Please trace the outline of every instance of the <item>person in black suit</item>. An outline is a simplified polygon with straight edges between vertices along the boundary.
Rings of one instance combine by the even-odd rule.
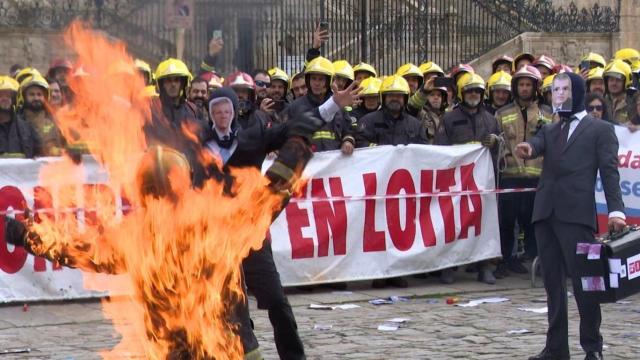
[[[237,116],[238,98],[235,92],[228,88],[218,89],[212,93],[209,102],[209,110],[213,125],[205,136],[205,147],[222,162],[225,173],[232,167],[236,168],[249,167],[260,169],[268,153],[281,150],[292,133],[308,132],[309,137],[316,129],[312,131],[300,127],[311,127],[315,124],[300,124],[313,117],[325,123],[332,121],[336,113],[356,100],[359,89],[355,84],[342,91],[335,92],[324,104],[307,114],[301,114],[296,118],[289,118],[286,123],[267,123],[256,121],[246,127],[241,127]],[[242,263],[245,283],[250,292],[256,297],[258,309],[266,309],[274,331],[274,338],[280,359],[290,360],[305,359],[304,346],[298,334],[296,321],[291,307],[284,293],[278,272],[273,257],[270,240],[266,239],[261,249],[251,251]]]
[[[619,186],[618,159],[618,143],[613,126],[609,123],[597,120],[586,113],[584,101],[585,93],[585,82],[579,75],[567,72],[566,77],[571,81],[572,102],[571,111],[559,112],[560,121],[544,126],[531,141],[517,145],[516,155],[525,159],[544,156],[543,169],[535,200],[532,220],[534,224],[543,279],[547,295],[549,324],[545,349],[541,353],[528,359],[542,360],[569,359],[566,275],[571,276],[580,318],[580,343],[586,354],[586,360],[602,359],[603,340],[599,330],[601,322],[600,304],[579,291],[581,283],[575,272],[576,247],[578,242],[594,242],[594,234],[597,230],[594,190],[598,171],[600,171],[609,213],[609,227],[618,232],[626,226],[623,203]]]

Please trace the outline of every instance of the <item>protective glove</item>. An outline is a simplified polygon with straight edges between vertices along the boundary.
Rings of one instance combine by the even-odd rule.
[[[499,140],[498,136],[494,134],[487,134],[489,135],[484,136],[481,141],[482,145],[488,147],[489,149],[493,149],[497,144]]]

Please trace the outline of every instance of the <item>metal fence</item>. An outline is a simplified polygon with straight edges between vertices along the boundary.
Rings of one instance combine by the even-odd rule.
[[[525,31],[614,32],[619,30],[620,0],[614,0],[612,7],[595,5],[587,9],[578,9],[574,3],[565,8],[554,8],[551,0],[258,0],[195,0],[194,28],[186,33],[185,59],[192,68],[197,68],[207,51],[208,40],[214,30],[222,30],[225,46],[219,58],[219,70],[224,73],[239,69],[246,71],[277,66],[293,72],[301,69],[316,23],[321,20],[328,20],[331,36],[322,50],[322,54],[332,59],[345,59],[353,63],[364,61],[373,64],[381,74],[390,74],[403,63],[432,60],[446,69],[458,63],[472,60],[485,52]],[[16,1],[0,0],[0,28],[24,27],[61,28],[76,16],[92,21],[96,26],[128,42],[133,53],[154,63],[175,51],[175,32],[164,27],[164,0],[63,0],[57,1],[33,0],[18,6]]]

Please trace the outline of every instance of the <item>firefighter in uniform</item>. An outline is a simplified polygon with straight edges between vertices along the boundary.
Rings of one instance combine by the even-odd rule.
[[[544,124],[551,122],[551,108],[545,105],[538,104],[538,88],[543,79],[537,69],[530,65],[525,65],[513,75],[512,82],[513,102],[498,110],[495,116],[503,131],[505,144],[504,168],[499,179],[499,188],[503,189],[524,188],[536,188],[540,176],[542,167],[542,159],[524,160],[514,156],[515,147],[520,143],[533,137]],[[535,195],[534,191],[525,193],[508,193],[499,195],[499,207],[502,259],[494,273],[497,278],[503,278],[509,275],[509,270],[516,273],[525,274],[527,270],[518,258],[513,255],[515,242],[514,231],[517,220],[520,230],[524,232],[525,248],[526,255],[532,260],[537,254],[536,243],[531,219]]]
[[[502,55],[494,60],[492,63],[492,73],[495,73],[499,71],[503,71],[508,73],[511,74],[513,65],[513,58],[509,56],[506,55]]]
[[[377,77],[377,73],[374,67],[369,64],[362,62],[359,63],[353,67],[354,75],[356,81],[360,82],[370,77],[374,77],[375,78]]]
[[[556,64],[554,60],[550,57],[546,55],[541,55],[534,61],[532,65],[536,67],[540,73],[542,80],[549,76],[553,74],[553,70]]]
[[[458,98],[462,101],[451,111],[446,113],[443,117],[436,136],[435,145],[454,145],[472,143],[480,143],[492,150],[493,155],[497,154],[500,130],[496,118],[486,110],[482,102],[486,82],[477,74],[468,73],[461,76],[457,84],[458,92]],[[488,261],[478,262],[478,281],[494,285],[496,280],[490,268]],[[454,283],[453,268],[442,270],[440,281],[447,284]]]
[[[629,120],[628,117],[628,105],[626,89],[630,86],[631,78],[631,69],[629,65],[622,60],[612,60],[604,69],[603,75],[606,92],[605,100],[613,116],[613,120],[620,125],[626,125]]]
[[[0,158],[30,158],[34,156],[34,149],[35,145],[32,131],[29,125],[21,118],[16,115],[16,101],[19,88],[18,82],[9,76],[0,76]]]
[[[402,76],[406,80],[409,85],[410,91],[410,96],[412,96],[422,87],[423,83],[423,74],[418,67],[411,63],[407,63],[397,68],[396,75]]]
[[[487,87],[488,97],[486,103],[486,108],[491,114],[495,115],[496,111],[508,104],[511,100],[511,91],[512,93],[511,84],[512,76],[508,73],[504,71],[500,71],[493,74],[487,81]]]
[[[365,79],[360,83],[360,87],[363,89],[360,94],[361,98],[361,104],[349,114],[359,123],[359,120],[364,116],[372,112],[377,111],[380,107],[380,88],[383,82],[379,79],[374,77],[370,77]]]

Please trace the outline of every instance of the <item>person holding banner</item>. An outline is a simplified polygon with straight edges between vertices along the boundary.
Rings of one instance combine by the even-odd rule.
[[[602,359],[603,340],[599,330],[602,318],[599,303],[591,299],[581,291],[581,280],[575,272],[577,243],[595,242],[593,233],[597,232],[596,211],[594,192],[598,171],[601,177],[609,213],[608,225],[611,230],[620,231],[626,226],[624,207],[619,186],[618,159],[618,142],[613,126],[609,123],[595,119],[585,111],[585,83],[580,75],[572,73],[557,74],[554,81],[559,80],[561,84],[569,84],[569,88],[556,93],[554,84],[553,103],[563,105],[556,108],[561,121],[543,126],[535,137],[517,145],[515,154],[522,159],[533,159],[544,155],[543,168],[534,204],[532,220],[534,224],[543,279],[547,296],[549,324],[544,351],[529,360],[548,360],[569,359],[567,300],[566,278],[567,274],[571,276],[580,317],[580,343],[586,354],[585,360]]]
[[[451,111],[445,114],[438,129],[435,140],[435,145],[454,145],[481,142],[484,146],[497,151],[500,131],[496,118],[487,111],[482,103],[485,89],[485,81],[477,74],[466,73],[459,78],[458,85],[458,97],[462,102]],[[478,281],[488,284],[495,284],[496,279],[489,267],[489,261],[483,261],[478,264]],[[440,281],[446,284],[455,282],[453,268],[442,270]]]

